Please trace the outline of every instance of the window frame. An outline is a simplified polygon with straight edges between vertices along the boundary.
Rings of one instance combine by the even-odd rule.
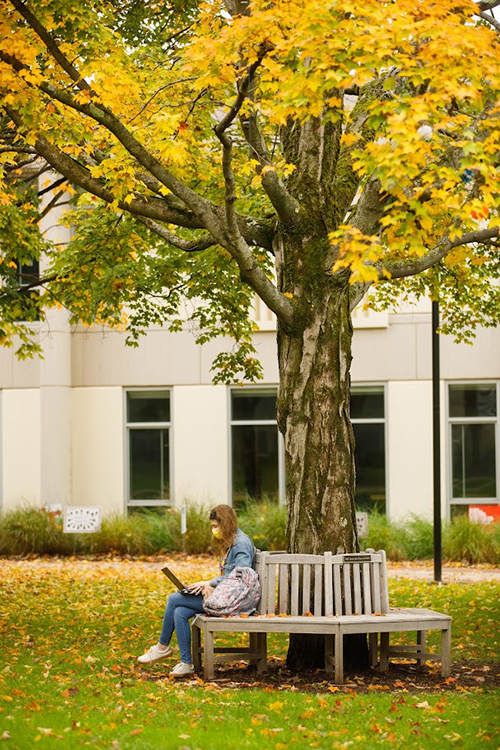
[[[389,479],[388,430],[389,422],[387,417],[388,413],[388,407],[387,382],[370,382],[356,383],[351,383],[350,390],[351,395],[356,392],[361,393],[365,393],[372,389],[376,389],[383,394],[383,417],[363,418],[356,418],[350,417],[352,425],[359,424],[384,424],[384,461],[385,483],[385,516],[390,518],[390,508],[391,510],[389,489],[390,485]]]
[[[125,513],[127,514],[130,508],[165,508],[174,507],[174,488],[173,473],[174,469],[173,452],[173,432],[174,416],[173,391],[172,387],[161,387],[144,386],[140,387],[123,387],[124,431],[124,458],[125,480],[124,484],[125,492]],[[169,496],[167,500],[149,499],[133,500],[130,496],[130,432],[134,429],[169,429],[169,457],[168,461],[169,475]],[[128,393],[146,392],[167,393],[169,398],[170,422],[128,422]]]
[[[275,425],[277,430],[278,438],[278,504],[282,506],[286,505],[286,489],[285,474],[284,451],[284,441],[283,436],[279,430],[277,424],[277,419],[271,420],[233,420],[232,413],[232,395],[244,392],[248,394],[262,395],[269,394],[277,397],[278,391],[278,385],[268,384],[255,386],[255,385],[239,387],[230,386],[227,390],[229,423],[228,452],[228,496],[230,500],[230,505],[233,506],[233,426],[252,426],[256,425],[263,426]]]
[[[451,517],[451,506],[476,505],[500,505],[500,455],[499,436],[500,380],[493,379],[475,380],[445,380],[446,390],[446,425],[447,447],[446,454],[447,470],[446,474],[447,486],[447,519]],[[453,498],[453,466],[452,443],[452,431],[453,425],[468,425],[471,424],[493,424],[495,441],[495,465],[496,497],[482,498]],[[450,386],[490,386],[495,385],[496,391],[496,417],[452,417],[450,413]]]

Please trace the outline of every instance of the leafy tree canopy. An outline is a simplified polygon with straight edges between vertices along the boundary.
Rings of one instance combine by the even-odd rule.
[[[468,339],[476,325],[496,325],[500,311],[498,276],[500,109],[499,24],[492,13],[498,2],[463,0],[367,0],[363,3],[335,0],[226,1],[144,0],[3,0],[0,6],[1,167],[0,268],[3,281],[0,310],[3,344],[17,343],[21,357],[38,350],[27,323],[51,305],[65,305],[73,322],[101,322],[127,328],[131,344],[147,326],[158,322],[178,331],[185,323],[186,308],[201,341],[226,333],[236,340],[235,350],[216,359],[219,380],[259,377],[247,312],[256,291],[288,331],[301,324],[315,298],[314,283],[303,284],[303,274],[312,272],[332,279],[350,277],[352,307],[376,284],[378,305],[391,305],[399,295],[430,294],[443,302],[444,329]],[[63,220],[75,228],[68,245],[52,244],[40,230],[40,219],[69,196],[70,207]],[[279,262],[275,284],[274,257],[282,234],[303,238],[303,256]],[[19,270],[44,256],[41,278],[20,277]]]

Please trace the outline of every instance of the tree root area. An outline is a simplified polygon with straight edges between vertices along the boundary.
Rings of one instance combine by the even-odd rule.
[[[365,693],[374,691],[418,693],[425,691],[467,691],[471,689],[500,687],[500,663],[496,662],[483,663],[468,661],[458,662],[453,666],[450,677],[444,679],[440,673],[440,668],[428,665],[421,667],[411,663],[402,662],[389,664],[389,670],[382,674],[377,667],[345,673],[343,685],[335,685],[333,674],[328,674],[323,670],[310,670],[299,673],[288,670],[284,661],[271,656],[268,661],[268,672],[258,675],[254,667],[250,667],[243,662],[217,666],[213,681],[205,682],[198,676],[188,682],[203,685],[220,686],[226,688],[264,688],[319,693]],[[161,675],[149,675],[145,678],[154,681],[166,678]]]

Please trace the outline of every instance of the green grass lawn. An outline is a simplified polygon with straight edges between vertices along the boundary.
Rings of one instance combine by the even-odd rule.
[[[62,566],[45,568],[21,563],[0,566],[0,739],[7,748],[77,748],[86,746],[112,750],[256,748],[297,749],[307,747],[362,750],[384,746],[394,748],[498,748],[500,740],[498,710],[500,691],[490,680],[500,649],[500,585],[492,583],[456,584],[440,587],[408,580],[390,581],[390,598],[393,605],[430,607],[453,615],[453,670],[451,680],[443,681],[434,667],[420,673],[409,664],[392,670],[387,680],[376,672],[346,676],[347,685],[339,689],[321,671],[297,678],[286,672],[282,660],[287,649],[284,637],[270,637],[271,677],[262,679],[240,665],[232,665],[213,682],[204,684],[199,678],[174,683],[167,675],[176,658],[142,669],[135,658],[157,639],[168,585],[156,571],[135,570],[133,565],[101,570],[70,560]]]

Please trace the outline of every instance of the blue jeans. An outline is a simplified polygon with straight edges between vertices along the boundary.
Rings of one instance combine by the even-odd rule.
[[[160,643],[165,646],[169,645],[174,629],[176,633],[182,662],[187,663],[192,663],[191,648],[191,634],[189,621],[195,614],[199,614],[204,612],[202,604],[203,600],[203,595],[187,595],[177,592],[168,596],[163,622],[162,631],[159,640]]]

